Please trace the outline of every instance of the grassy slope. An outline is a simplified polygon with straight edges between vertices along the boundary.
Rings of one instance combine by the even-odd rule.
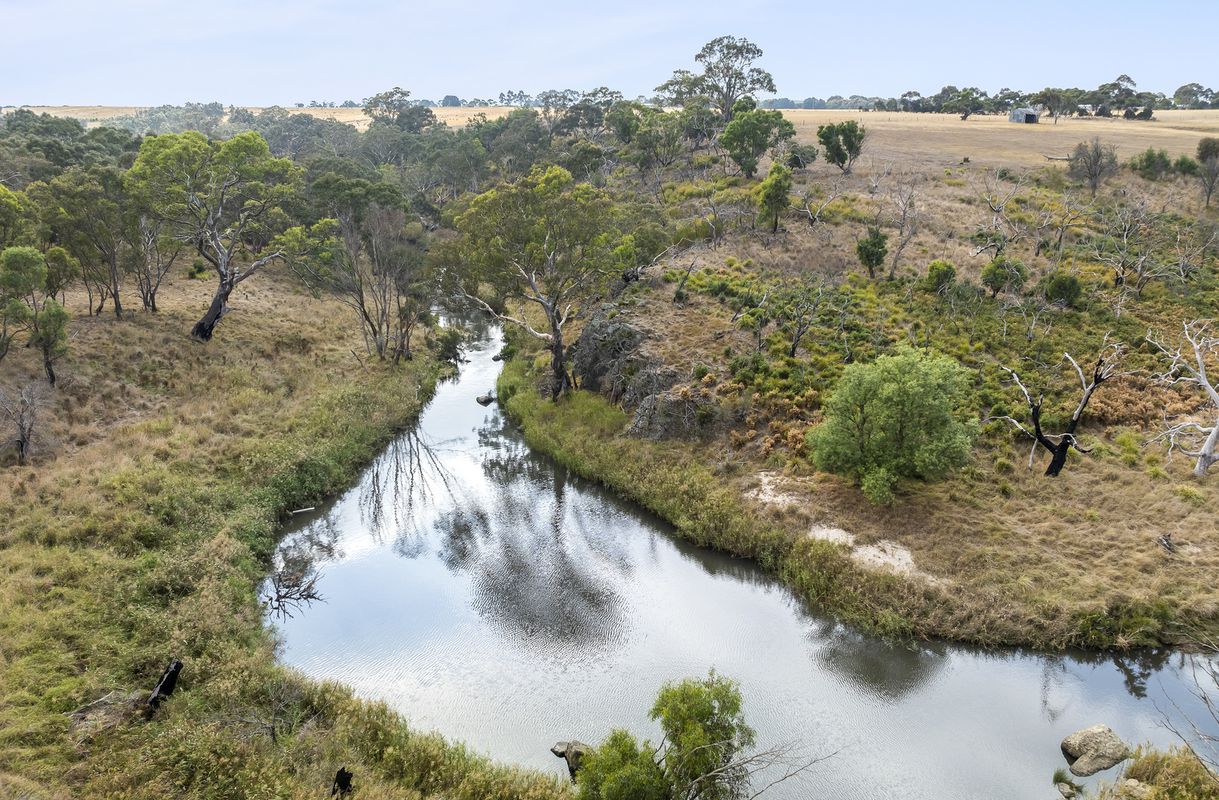
[[[323,794],[338,765],[354,768],[362,797],[564,797],[568,789],[538,774],[494,766],[430,734],[415,734],[387,707],[354,699],[346,688],[313,685],[277,666],[255,591],[285,511],[312,503],[345,487],[391,435],[415,416],[438,372],[426,358],[396,370],[361,365],[350,353],[359,345],[343,308],[293,291],[284,277],[267,273],[245,286],[212,344],[196,345],[184,335],[208,296],[209,284],[183,280],[166,291],[161,315],[73,320],[72,351],[62,366],[63,381],[44,417],[44,455],[30,467],[0,466],[0,472],[0,752],[0,796],[175,797],[311,797]],[[131,721],[91,738],[71,729],[66,713],[113,690],[147,692],[172,656],[186,662],[180,690],[151,723]],[[3,380],[11,386],[38,374],[32,353],[16,352],[5,361]],[[70,298],[69,308],[83,310],[80,298]]]
[[[719,249],[692,253],[698,267],[687,287],[688,302],[673,304],[672,273],[636,284],[617,300],[617,312],[647,333],[646,352],[691,378],[675,390],[709,399],[744,419],[699,445],[642,443],[620,436],[625,419],[589,409],[601,400],[580,396],[580,414],[542,407],[522,398],[510,406],[539,448],[659,511],[693,539],[768,560],[807,595],[854,620],[880,628],[987,643],[1120,646],[1179,640],[1217,625],[1219,600],[1212,578],[1219,565],[1219,536],[1210,513],[1219,497],[1219,486],[1192,478],[1189,458],[1166,462],[1161,451],[1140,446],[1163,417],[1197,410],[1197,397],[1157,389],[1146,377],[1156,360],[1137,344],[1150,326],[1171,332],[1178,319],[1210,314],[1217,294],[1213,271],[1180,290],[1154,286],[1118,318],[1097,293],[1075,311],[1051,311],[1030,344],[1024,338],[1018,313],[1002,320],[1000,301],[987,298],[974,323],[954,320],[954,311],[910,281],[873,283],[854,274],[854,237],[885,198],[869,199],[864,170],[847,183],[849,195],[817,232],[790,218],[780,237],[740,232]],[[804,456],[804,432],[819,419],[820,401],[844,368],[840,334],[832,324],[813,329],[796,359],[786,358],[787,337],[771,328],[763,345],[766,367],[759,371],[737,365],[755,349],[752,335],[735,325],[723,291],[754,280],[774,285],[809,271],[847,278],[855,303],[849,334],[855,360],[868,360],[899,341],[944,350],[977,371],[976,405],[995,414],[1020,413],[1017,396],[996,365],[1042,363],[1051,368],[1025,375],[1047,391],[1047,418],[1060,425],[1078,389],[1070,372],[1052,367],[1066,349],[1085,359],[1107,332],[1136,346],[1128,364],[1143,372],[1106,386],[1092,403],[1085,434],[1095,453],[1072,459],[1064,475],[1052,481],[1025,467],[1028,446],[1000,423],[990,424],[966,471],[942,484],[908,486],[896,509],[872,507],[846,480],[812,473]],[[898,276],[919,272],[932,257],[952,258],[961,277],[975,281],[986,256],[974,256],[967,236],[990,218],[967,184],[977,173],[944,170],[924,172],[920,186],[928,218],[903,257]],[[842,526],[865,545],[888,541],[908,549],[921,570],[939,581],[905,580],[856,568],[841,549],[810,540],[810,525]],[[1179,181],[1153,185],[1126,173],[1105,191],[1183,205],[1187,214],[1200,212],[1192,187]],[[1059,197],[1062,180],[1051,173],[1023,191],[1030,209]],[[1065,267],[1079,271],[1092,293],[1106,292],[1108,275],[1097,266],[1068,255]],[[1030,284],[1053,267],[1024,241],[1010,249],[1034,270]],[[709,498],[735,523],[688,520]],[[752,499],[767,481],[790,500],[782,508]],[[1155,541],[1165,531],[1189,545],[1170,557]],[[832,178],[821,166],[807,181],[822,186]],[[694,474],[698,488],[682,493]],[[528,382],[519,370],[509,383]]]

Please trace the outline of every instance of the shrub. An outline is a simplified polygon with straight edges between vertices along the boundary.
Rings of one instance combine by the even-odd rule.
[[[870,228],[867,237],[858,241],[856,252],[860,262],[868,271],[869,277],[874,278],[876,269],[882,265],[887,255],[887,235],[876,228]]]
[[[809,434],[808,441],[817,468],[847,476],[859,483],[870,500],[879,503],[891,502],[894,485],[902,478],[934,480],[964,466],[977,431],[976,421],[963,410],[968,389],[969,371],[947,356],[902,349],[896,355],[883,356],[870,364],[850,364],[825,405],[826,420]]]
[[[996,297],[999,292],[1017,292],[1022,288],[1028,277],[1028,271],[1022,262],[999,255],[982,269],[981,281],[984,286],[992,291],[992,297]]]
[[[1073,306],[1078,300],[1082,293],[1082,285],[1077,277],[1069,273],[1058,271],[1046,277],[1042,284],[1042,291],[1047,301],[1067,307]]]
[[[927,276],[924,285],[929,291],[938,292],[955,282],[956,270],[951,262],[941,259],[936,259],[929,264]]]
[[[1171,172],[1173,166],[1166,150],[1157,150],[1150,148],[1132,158],[1128,166],[1146,180],[1158,180]]]
[[[1213,137],[1205,137],[1199,141],[1196,152],[1196,160],[1199,162],[1205,162],[1212,158],[1219,158],[1219,138]]]
[[[1199,170],[1199,166],[1198,162],[1186,155],[1182,155],[1174,162],[1173,167],[1176,172],[1185,176],[1194,176],[1198,174]]]

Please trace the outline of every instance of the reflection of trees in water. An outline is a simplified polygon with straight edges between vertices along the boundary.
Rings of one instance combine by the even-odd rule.
[[[547,493],[537,491],[542,472],[534,470],[528,476],[495,480],[491,497],[485,507],[464,508],[459,505],[440,517],[435,526],[440,537],[440,557],[450,569],[470,574],[476,611],[507,637],[531,648],[593,655],[623,638],[626,627],[626,601],[618,589],[631,566],[624,552],[615,552],[603,526],[584,521],[591,510],[581,501],[573,509],[565,470],[553,469],[548,471]]]
[[[947,646],[942,644],[906,644],[888,641],[861,633],[831,619],[823,619],[815,628],[813,634],[815,658],[825,669],[880,698],[890,701],[897,701],[923,687],[942,669],[947,660]]]
[[[1134,650],[1122,653],[1102,651],[1081,651],[1070,654],[1074,661],[1091,666],[1099,666],[1110,662],[1120,675],[1127,692],[1137,699],[1144,699],[1147,695],[1147,682],[1151,677],[1164,668],[1172,654],[1171,650],[1162,649],[1158,650]]]
[[[378,542],[387,533],[394,539],[395,550],[404,553],[412,551],[412,543],[403,541],[418,531],[416,513],[419,509],[436,505],[442,495],[457,503],[456,482],[439,456],[437,448],[416,428],[412,428],[395,439],[373,465],[360,485],[358,500],[361,520]]]
[[[302,574],[315,570],[318,564],[343,558],[343,553],[339,545],[341,534],[337,519],[337,511],[332,507],[322,516],[310,522],[307,526],[285,538],[281,543],[275,554],[272,565],[274,569]]]

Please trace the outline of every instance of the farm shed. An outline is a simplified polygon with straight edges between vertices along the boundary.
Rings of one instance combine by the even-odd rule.
[[[1040,112],[1038,109],[1030,108],[1013,108],[1009,113],[1009,122],[1034,124],[1039,122]]]

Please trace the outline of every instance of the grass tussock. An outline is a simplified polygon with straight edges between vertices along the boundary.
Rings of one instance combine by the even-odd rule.
[[[344,308],[297,292],[286,276],[268,273],[233,299],[234,310],[207,346],[186,336],[210,286],[183,280],[164,290],[161,314],[75,319],[61,387],[43,412],[41,445],[31,465],[0,467],[0,764],[0,796],[281,798],[323,796],[340,765],[354,770],[361,797],[550,798],[567,796],[569,790],[549,777],[498,766],[432,734],[414,732],[389,708],[357,699],[342,687],[313,685],[275,664],[273,639],[264,627],[257,589],[286,511],[315,503],[347,486],[386,440],[415,416],[440,371],[428,357],[391,370],[353,355],[362,349]],[[90,733],[74,727],[66,713],[106,695],[148,691],[174,656],[186,663],[178,691],[150,723],[133,717]],[[32,353],[10,354],[3,381],[15,385],[38,375]],[[83,313],[81,299],[69,297],[69,309]]]

